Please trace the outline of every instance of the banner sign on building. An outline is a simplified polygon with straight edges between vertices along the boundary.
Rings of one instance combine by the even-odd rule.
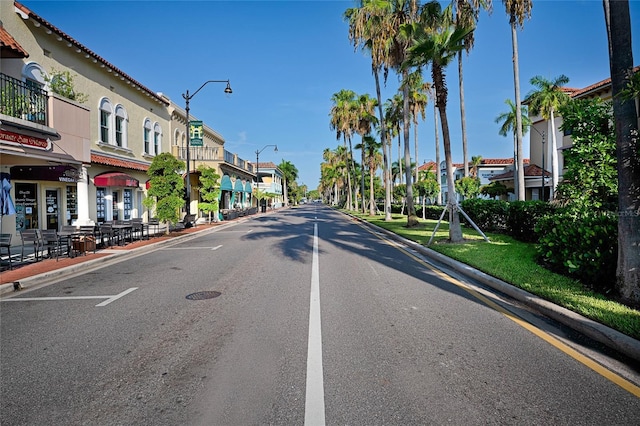
[[[77,182],[79,178],[79,171],[74,167],[65,165],[51,166],[28,166],[14,166],[10,168],[11,179],[14,180],[41,181],[52,181],[72,183]]]
[[[203,121],[190,121],[189,131],[190,135],[190,146],[203,146],[204,131],[203,130]]]
[[[24,146],[31,148],[41,149],[46,150],[51,150],[52,148],[50,140],[31,136],[24,135],[2,130],[0,133],[0,141],[2,141],[13,145]]]

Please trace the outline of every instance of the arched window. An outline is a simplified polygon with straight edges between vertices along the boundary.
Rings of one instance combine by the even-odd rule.
[[[161,150],[162,135],[162,131],[161,127],[158,123],[154,123],[154,149],[153,154],[156,155],[160,154]]]
[[[46,82],[45,77],[46,74],[42,66],[35,62],[30,62],[25,64],[22,71],[22,75],[25,81],[28,85],[37,86],[38,88],[42,88],[46,86]]]
[[[115,109],[115,144],[119,147],[128,147],[128,134],[127,130],[128,117],[126,111],[122,105],[117,105]]]
[[[111,122],[112,118],[113,110],[111,103],[108,98],[102,98],[100,102],[99,108],[100,120],[100,142],[107,144],[109,144],[112,139],[112,127]]]
[[[151,151],[151,143],[152,125],[150,120],[149,119],[145,119],[143,127],[143,132],[144,152],[142,153],[149,155],[151,154],[150,149]]]

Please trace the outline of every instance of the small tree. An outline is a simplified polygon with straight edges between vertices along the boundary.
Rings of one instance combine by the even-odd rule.
[[[418,193],[422,198],[422,218],[426,220],[425,213],[425,203],[426,198],[432,199],[435,198],[440,190],[440,186],[438,182],[435,174],[430,172],[420,172],[420,179],[414,185],[414,187]]]
[[[49,84],[51,91],[79,103],[85,103],[88,99],[88,95],[80,92],[76,92],[74,86],[74,76],[69,70],[59,71],[53,68],[49,76],[44,76],[45,81]]]
[[[476,177],[467,176],[455,181],[455,187],[457,192],[466,198],[473,198],[477,197],[480,193],[480,179]]]
[[[206,165],[200,165],[197,169],[200,174],[199,180],[200,182],[200,186],[199,191],[204,202],[199,202],[199,208],[204,212],[209,214],[209,222],[211,222],[211,213],[214,212],[214,222],[218,222],[219,199],[220,195],[220,175],[216,173],[216,170]]]
[[[149,209],[155,209],[158,220],[163,222],[175,224],[180,220],[179,215],[179,210],[185,201],[184,198],[184,181],[181,174],[185,168],[185,164],[169,153],[161,153],[154,158],[147,172],[150,179],[150,187],[148,191],[148,196],[144,202],[145,206]],[[167,226],[167,233],[169,233],[169,226]]]
[[[267,197],[267,193],[257,188],[253,188],[253,195],[258,201],[257,205],[258,209],[258,211],[260,211],[260,207],[262,204],[262,200],[266,199]]]
[[[488,196],[492,198],[499,198],[508,195],[509,192],[513,193],[515,190],[508,188],[503,184],[499,182],[495,181],[487,185],[482,186],[480,189],[480,194]]]
[[[573,145],[571,149],[565,151],[564,158],[566,171],[563,177],[563,181],[558,186],[556,198],[567,203],[584,205],[588,209],[599,209],[615,211],[617,207],[618,186],[615,129],[613,125],[613,118],[611,104],[597,98],[588,100],[584,99],[571,101],[559,109],[563,119],[561,129],[571,131]]]

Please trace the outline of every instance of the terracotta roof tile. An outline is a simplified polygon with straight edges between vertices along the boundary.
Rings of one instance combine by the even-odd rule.
[[[147,165],[133,161],[115,158],[91,153],[91,162],[93,163],[115,167],[125,168],[126,169],[142,171],[146,172],[149,168],[149,165]]]
[[[525,177],[538,177],[542,175],[542,169],[538,166],[534,164],[529,165],[525,166],[524,171]],[[504,173],[497,175],[493,176],[488,180],[504,180],[509,178],[513,179],[514,174],[514,170],[511,170]],[[550,176],[550,172],[546,171],[544,176]]]
[[[5,30],[3,26],[0,26],[0,58],[27,58],[29,55],[11,35]]]

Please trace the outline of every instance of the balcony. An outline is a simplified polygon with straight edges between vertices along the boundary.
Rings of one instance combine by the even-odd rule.
[[[46,126],[48,122],[48,96],[47,91],[38,86],[31,83],[26,83],[4,74],[0,73],[0,114],[24,120],[41,125]]]
[[[255,173],[254,164],[240,158],[235,154],[228,151],[220,147],[198,146],[191,146],[190,156],[191,162],[195,165],[199,163],[213,162],[226,164],[252,174]],[[186,150],[184,147],[174,146],[172,148],[172,153],[178,158],[182,160],[186,160]]]

